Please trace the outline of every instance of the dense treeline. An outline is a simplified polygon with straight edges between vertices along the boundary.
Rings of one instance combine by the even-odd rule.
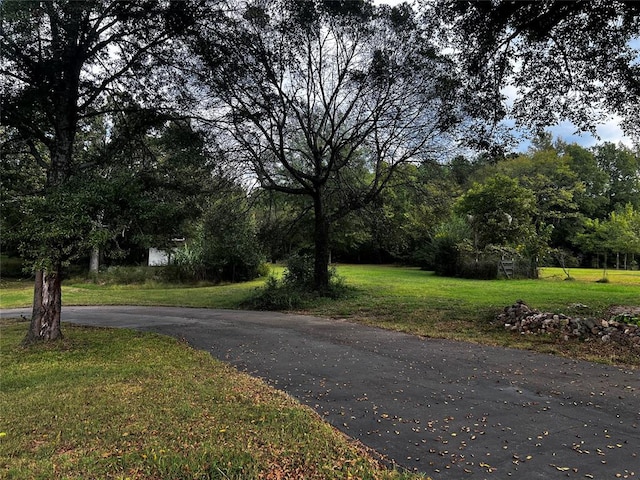
[[[588,131],[610,114],[618,115],[627,134],[637,136],[638,104],[637,33],[640,28],[640,11],[636,2],[595,0],[591,2],[430,2],[390,6],[366,0],[346,1],[323,0],[35,1],[1,2],[0,69],[3,93],[0,167],[3,252],[19,254],[35,278],[32,322],[27,341],[60,338],[61,283],[65,269],[91,257],[91,264],[141,261],[148,247],[180,248],[173,256],[177,276],[214,280],[248,279],[258,272],[263,259],[280,260],[294,253],[311,253],[306,289],[329,294],[331,261],[403,261],[450,275],[494,276],[497,258],[517,258],[525,274],[533,275],[538,264],[554,258],[562,264],[604,262],[630,267],[637,261],[638,153],[607,143],[589,151],[541,137],[527,155],[507,155],[514,136],[509,125],[537,131],[566,119]]]
[[[604,266],[606,262],[618,268],[636,268],[640,249],[640,157],[624,145],[603,144],[589,149],[557,140],[554,144],[546,134],[538,139],[527,153],[515,153],[502,158],[459,156],[446,163],[425,162],[418,165],[407,165],[377,201],[363,212],[351,215],[335,226],[331,246],[334,260],[340,262],[401,262],[435,270],[446,275],[474,274],[465,270],[465,263],[487,257],[498,269],[497,257],[517,258],[535,269],[536,264],[571,266]],[[308,240],[309,219],[305,219],[305,205],[288,202],[286,198],[267,197],[267,201],[257,207],[261,242],[272,259],[282,259],[292,252],[311,247]],[[522,274],[533,275],[534,271],[525,269]]]

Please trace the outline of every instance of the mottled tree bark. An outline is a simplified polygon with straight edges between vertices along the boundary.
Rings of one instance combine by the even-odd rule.
[[[59,267],[52,271],[48,271],[40,270],[36,272],[34,290],[33,308],[32,313],[30,327],[23,343],[30,344],[42,341],[50,341],[62,338],[61,325],[61,282],[60,269]]]
[[[53,262],[48,268],[37,270],[35,279],[33,308],[30,327],[23,343],[28,344],[44,341],[52,341],[62,338],[61,325],[61,272],[62,268],[61,259],[55,257],[47,259],[39,259]],[[47,188],[56,188],[63,184],[68,178],[73,151],[73,143],[75,136],[76,116],[75,107],[70,107],[71,114],[67,115],[60,113],[59,117],[64,119],[58,123],[58,137],[55,144],[56,148],[53,153],[51,165],[47,174]],[[73,119],[73,129],[70,125],[69,117]],[[75,102],[66,102],[67,106]]]

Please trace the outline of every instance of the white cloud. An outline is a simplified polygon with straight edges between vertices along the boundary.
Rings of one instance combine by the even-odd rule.
[[[612,117],[603,124],[596,126],[596,131],[599,138],[595,137],[588,132],[578,132],[576,126],[567,120],[546,129],[552,133],[554,139],[560,139],[567,143],[574,143],[587,148],[607,142],[617,144],[621,143],[629,147],[633,147],[633,143],[632,139],[626,136],[619,125],[620,121],[619,117]],[[517,146],[517,151],[523,152],[527,150],[531,144],[530,140],[524,140]]]

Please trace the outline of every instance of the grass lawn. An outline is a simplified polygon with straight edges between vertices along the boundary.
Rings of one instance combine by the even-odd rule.
[[[208,353],[196,351],[173,339],[159,335],[122,330],[99,329],[65,325],[65,339],[53,345],[39,345],[25,349],[19,345],[27,329],[27,323],[4,320],[0,324],[0,369],[2,373],[0,396],[0,477],[6,479],[35,479],[72,478],[95,479],[231,479],[277,478],[338,479],[355,478],[390,479],[419,477],[385,470],[362,449],[320,419],[314,412],[262,383],[215,360]]]
[[[552,337],[514,334],[490,323],[502,309],[518,300],[524,300],[530,307],[546,311],[601,318],[611,305],[640,306],[640,271],[608,271],[609,283],[596,283],[602,276],[602,270],[570,270],[574,281],[566,281],[561,269],[548,268],[541,270],[541,278],[537,280],[503,280],[489,281],[443,278],[417,269],[383,266],[343,266],[337,270],[348,282],[359,287],[359,292],[350,298],[337,302],[324,302],[309,310],[312,314],[348,318],[384,328],[403,331],[427,337],[443,338],[532,350],[593,361],[636,367],[640,367],[640,356],[626,348],[617,345],[574,341],[566,342]],[[586,309],[575,310],[575,304],[587,305]]]
[[[538,310],[576,314],[570,305],[581,304],[589,308],[580,310],[579,315],[599,317],[612,305],[640,305],[640,271],[608,271],[608,283],[596,283],[603,275],[602,270],[574,269],[570,271],[573,281],[566,281],[561,269],[544,268],[539,280],[506,280],[486,281],[436,277],[433,273],[405,267],[360,265],[340,265],[337,271],[354,290],[351,295],[338,301],[322,300],[308,307],[304,312],[323,316],[345,318],[389,329],[399,330],[428,337],[445,338],[521,348],[603,362],[640,366],[639,356],[613,345],[590,344],[583,342],[564,342],[548,337],[515,335],[492,325],[491,320],[506,306],[520,299]],[[91,283],[74,282],[63,285],[63,302],[67,305],[167,305],[218,308],[238,308],[264,281],[259,280],[242,284],[196,287],[170,286],[158,284],[102,286]],[[30,305],[32,296],[31,282],[5,282],[0,290],[0,307],[5,308]]]
[[[366,453],[319,419],[313,412],[266,385],[170,338],[127,331],[64,326],[65,340],[54,345],[41,345],[25,349],[19,346],[28,325],[23,322],[5,321],[0,326],[0,477],[13,479],[84,478],[144,479],[221,478],[404,478],[401,473],[383,470]],[[640,356],[615,345],[574,341],[567,342],[546,336],[524,336],[507,332],[490,321],[503,308],[519,299],[540,310],[572,313],[572,304],[587,304],[589,316],[599,316],[612,305],[640,305],[640,272],[608,272],[609,283],[595,283],[603,276],[600,270],[571,270],[574,281],[565,281],[560,269],[543,269],[540,280],[482,281],[442,278],[417,269],[388,266],[342,266],[337,271],[354,290],[340,301],[321,300],[305,309],[305,313],[342,318],[421,335],[522,348],[638,368]],[[237,309],[264,281],[260,280],[243,284],[190,287],[155,284],[102,286],[84,282],[66,282],[62,289],[64,305],[169,305]],[[29,306],[32,296],[32,282],[3,281],[0,287],[0,308]]]

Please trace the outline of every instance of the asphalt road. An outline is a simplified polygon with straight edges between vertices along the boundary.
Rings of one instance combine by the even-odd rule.
[[[157,332],[178,337],[249,374],[260,377],[316,410],[328,422],[400,466],[427,473],[434,479],[491,479],[640,478],[640,372],[523,351],[417,337],[363,326],[346,321],[274,313],[149,307],[63,307],[63,321],[89,325],[121,327]],[[29,315],[27,310],[1,311],[0,316]]]

